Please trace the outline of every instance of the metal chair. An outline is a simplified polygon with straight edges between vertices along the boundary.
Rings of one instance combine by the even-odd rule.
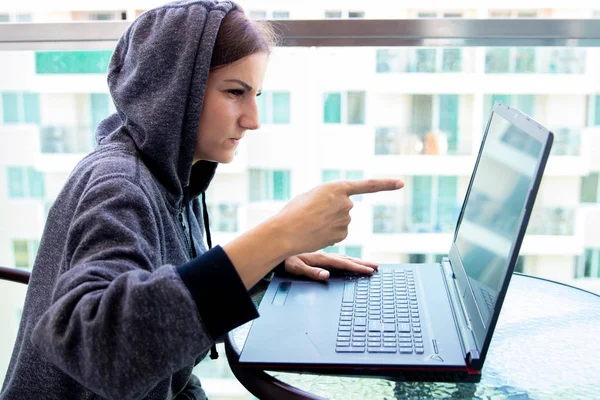
[[[10,268],[2,266],[0,266],[0,280],[5,280],[20,283],[27,285],[29,281],[30,277],[30,272],[28,271],[14,268]]]

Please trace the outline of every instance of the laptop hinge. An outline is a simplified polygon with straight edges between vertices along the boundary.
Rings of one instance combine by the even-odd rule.
[[[473,359],[478,359],[480,356],[471,324],[461,295],[459,291],[449,258],[444,258],[441,263],[444,280],[452,306],[451,308],[456,322],[458,332],[466,359],[471,363]]]

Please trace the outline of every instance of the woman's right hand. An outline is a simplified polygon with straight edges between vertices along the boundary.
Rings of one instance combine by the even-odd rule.
[[[397,179],[369,179],[357,181],[340,181],[325,183],[291,200],[280,212],[276,217],[282,225],[283,230],[288,234],[295,254],[315,251],[342,241],[348,236],[348,226],[351,220],[349,212],[353,206],[350,196],[354,195],[401,189],[405,184]]]

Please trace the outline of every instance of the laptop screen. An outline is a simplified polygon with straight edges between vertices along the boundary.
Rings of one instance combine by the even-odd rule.
[[[504,118],[495,111],[490,120],[486,140],[464,209],[462,219],[455,238],[455,245],[460,257],[483,322],[487,327],[492,317],[497,297],[503,285],[508,268],[512,250],[518,238],[522,218],[529,192],[532,188],[543,146],[541,142]]]

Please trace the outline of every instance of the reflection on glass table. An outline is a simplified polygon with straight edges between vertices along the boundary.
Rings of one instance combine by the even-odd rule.
[[[596,398],[600,387],[597,372],[600,368],[600,348],[597,344],[597,339],[600,334],[600,296],[576,288],[537,278],[515,274],[512,279],[482,373],[481,382],[474,384],[403,382],[387,378],[365,377],[352,377],[254,370],[240,367],[236,362],[245,342],[251,323],[246,324],[230,333],[226,342],[227,356],[233,372],[243,385],[258,398],[316,398],[349,399],[417,398],[490,399],[514,398],[523,399],[559,399],[570,398],[587,399]],[[253,297],[258,303],[264,292],[260,292]]]

